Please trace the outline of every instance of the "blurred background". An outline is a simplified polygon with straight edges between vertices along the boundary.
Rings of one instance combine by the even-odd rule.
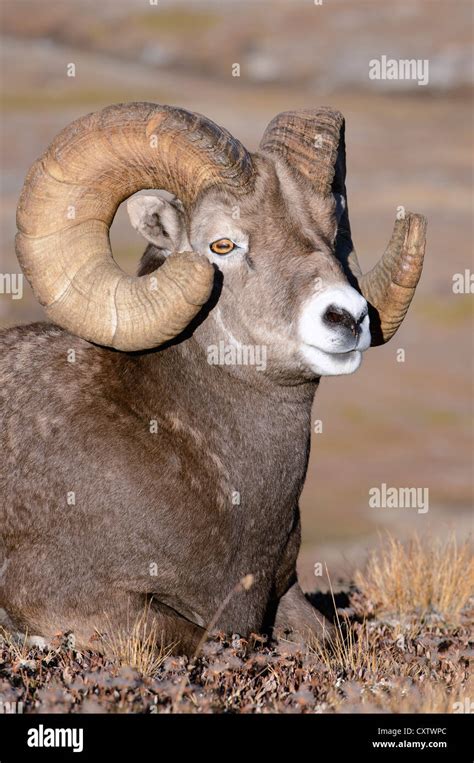
[[[116,101],[144,100],[177,105],[203,113],[235,134],[251,151],[256,149],[265,126],[279,110],[330,104],[346,115],[349,201],[354,238],[364,270],[372,267],[386,245],[399,204],[428,216],[428,242],[425,268],[417,294],[402,328],[387,346],[369,351],[355,376],[321,380],[312,419],[322,421],[322,432],[314,434],[311,461],[302,500],[303,540],[299,572],[306,590],[325,586],[322,578],[315,578],[314,564],[327,562],[333,579],[349,576],[386,528],[401,539],[414,534],[444,536],[453,528],[461,538],[471,530],[473,493],[472,404],[472,294],[453,292],[453,276],[473,270],[473,190],[472,157],[473,117],[472,2],[461,0],[342,0],[234,1],[100,0],[2,0],[1,91],[1,273],[19,273],[14,247],[16,203],[27,169],[67,122]],[[369,60],[382,57],[429,60],[429,84],[422,86],[415,81],[370,80]],[[421,514],[414,508],[369,508],[369,490],[384,483],[388,486],[429,488],[429,512]],[[120,209],[111,232],[117,262],[132,274],[144,247]],[[26,282],[22,300],[0,293],[0,327],[42,319],[42,312]],[[232,76],[235,63],[240,65],[240,77]]]

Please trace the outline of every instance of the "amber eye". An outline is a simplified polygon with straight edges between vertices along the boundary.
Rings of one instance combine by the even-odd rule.
[[[210,244],[211,251],[219,255],[225,255],[230,253],[236,246],[233,241],[227,238],[223,238],[216,241]]]

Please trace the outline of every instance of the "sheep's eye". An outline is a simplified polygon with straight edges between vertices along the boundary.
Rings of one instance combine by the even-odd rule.
[[[219,255],[225,255],[230,253],[236,246],[233,241],[227,238],[223,238],[216,241],[210,244],[211,251]]]

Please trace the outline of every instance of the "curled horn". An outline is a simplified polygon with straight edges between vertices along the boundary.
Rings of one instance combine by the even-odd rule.
[[[140,277],[127,276],[113,260],[109,238],[109,229],[119,204],[137,191],[151,188],[166,189],[191,206],[204,190],[217,186],[239,195],[252,184],[254,171],[249,153],[228,132],[204,117],[181,109],[147,103],[131,103],[112,106],[79,119],[64,129],[41,158],[36,161],[27,175],[18,205],[16,248],[18,258],[36,296],[52,320],[69,331],[93,342],[126,351],[141,350],[157,346],[179,334],[207,301],[212,290],[214,271],[208,260],[194,252],[173,253],[155,273]]]
[[[319,109],[284,112],[276,116],[268,126],[261,141],[260,150],[283,158],[290,167],[306,180],[315,193],[325,197],[337,192],[345,198],[345,208],[339,223],[336,245],[336,255],[340,260],[349,278],[365,297],[371,309],[371,323],[372,345],[384,344],[393,336],[403,321],[413,296],[422,271],[426,236],[426,220],[421,214],[405,213],[404,218],[396,220],[392,236],[385,252],[371,271],[363,274],[352,242],[345,184],[346,169],[344,131],[344,117],[338,112],[325,107]]]

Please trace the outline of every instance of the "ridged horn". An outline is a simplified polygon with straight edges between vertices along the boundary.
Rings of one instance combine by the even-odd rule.
[[[52,321],[87,340],[128,352],[155,347],[173,338],[183,330],[209,298],[213,286],[214,270],[206,258],[193,252],[173,253],[157,271],[141,278],[125,275],[113,260],[109,238],[109,229],[119,204],[138,191],[152,188],[169,190],[190,206],[204,190],[218,186],[237,194],[245,192],[252,183],[254,172],[249,153],[228,132],[203,116],[177,108],[146,103],[130,103],[112,106],[78,119],[60,133],[43,156],[34,163],[26,178],[18,205],[16,248],[18,258],[36,296]]]
[[[352,242],[345,184],[346,168],[344,130],[344,117],[337,111],[323,107],[318,109],[293,111],[280,113],[270,122],[261,141],[260,150],[283,159],[291,168],[308,181],[315,193],[325,196],[335,193],[343,195],[345,200],[345,209],[339,223],[336,245],[336,255],[342,263],[350,280],[360,291],[366,299],[371,309],[372,346],[387,342],[395,333],[403,321],[413,296],[422,271],[426,236],[426,221],[423,216],[406,212],[402,220],[397,218],[390,242],[383,256],[370,272],[363,275]]]

